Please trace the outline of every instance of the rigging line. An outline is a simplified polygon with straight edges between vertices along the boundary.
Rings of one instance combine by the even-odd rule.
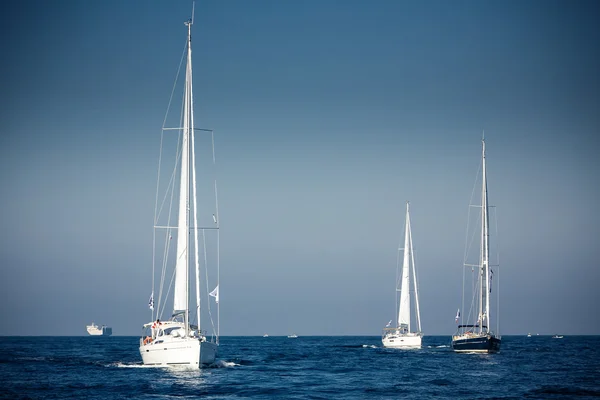
[[[413,283],[415,294],[416,315],[417,319],[418,332],[422,332],[421,331],[420,308],[419,307],[418,285],[415,264],[415,259],[412,236],[412,228],[410,224],[410,216],[409,218],[409,234],[410,241],[409,245],[411,257],[412,265],[413,279]]]
[[[399,243],[397,249],[396,275],[395,290],[395,311],[396,323],[396,327],[399,327],[400,320],[399,319],[399,300],[400,302],[399,293],[399,284],[401,275],[399,272],[400,265],[399,261],[400,259],[400,255],[402,239],[399,239]]]
[[[175,178],[177,167],[181,158],[183,134],[178,136],[178,141],[176,151],[175,163],[171,177],[170,184],[167,188],[163,201],[163,205],[161,205],[161,212],[168,195],[170,192],[170,197],[167,221],[167,226],[171,226],[171,220],[173,213],[173,209],[175,189]],[[163,254],[163,262],[161,276],[161,281],[159,295],[161,297],[164,290],[164,287],[166,272],[168,265],[168,258],[173,230],[168,228],[165,238],[165,242]],[[178,231],[176,235],[180,235]]]
[[[465,288],[465,269],[464,267],[467,263],[467,258],[471,251],[473,243],[474,243],[476,230],[472,232],[471,240],[469,240],[469,228],[471,225],[471,206],[473,203],[479,178],[483,165],[483,161],[481,158],[477,171],[473,186],[468,208],[467,219],[467,227],[465,235],[465,247],[463,259],[463,277],[462,288],[463,286],[461,304],[463,311],[463,316],[464,314]],[[474,302],[476,296],[475,289],[475,280],[472,273],[471,279],[472,283],[471,292],[472,296],[471,303],[468,315],[467,322],[471,318]]]
[[[170,283],[169,283],[167,291],[165,295],[165,299],[162,305],[162,309],[166,308],[166,303],[170,293],[170,291],[173,285],[173,283],[175,276],[175,269],[173,269],[173,273],[172,274]],[[162,314],[161,312],[161,316],[162,318]]]
[[[218,203],[217,176],[216,158],[215,147],[214,132],[215,131],[211,130],[211,142],[212,146],[213,166],[214,180],[215,202],[215,207],[216,219],[215,223],[218,228],[220,227],[220,219]],[[220,230],[221,229],[217,229],[217,288],[220,284]],[[220,305],[221,304],[217,303],[217,337],[216,342],[219,343],[220,329]],[[212,322],[212,315],[211,317],[211,324]]]
[[[167,226],[171,226],[171,220],[173,213],[173,209],[175,189],[175,181],[177,169],[181,159],[182,153],[182,143],[183,135],[179,133],[176,149],[175,162],[159,211],[154,225],[156,225],[165,205],[167,202],[167,198],[170,196],[167,218]],[[173,229],[168,229],[165,239],[162,261],[163,260],[159,293],[159,299],[158,304],[160,306],[164,288],[166,272],[168,265],[168,258],[172,235]],[[165,142],[161,142],[161,153],[162,151],[162,147]],[[180,119],[182,120],[184,116],[180,115]],[[157,188],[158,193],[159,188]]]
[[[174,191],[178,163],[181,158],[182,137],[181,128],[177,143],[175,163],[165,194],[158,211],[158,215],[155,216],[155,221],[154,225],[158,225],[158,219],[161,214],[169,193],[170,187]],[[174,93],[177,82],[179,79],[180,72],[185,52],[185,48],[182,56],[170,98],[163,122],[163,127],[161,131],[161,155],[164,141],[163,142],[166,120],[168,116]],[[180,112],[180,121],[179,126],[183,126],[183,106]],[[160,179],[160,173],[161,167],[159,161],[159,166],[158,179]],[[157,182],[157,197],[159,190],[159,182]],[[184,100],[183,98],[182,105]]]
[[[496,320],[497,318],[496,325],[496,335],[500,336],[500,325],[499,321],[500,321],[499,317],[500,311],[500,275],[500,246],[498,228],[498,218],[497,214],[498,212],[496,207],[494,207],[494,222],[496,234],[496,247],[497,263],[496,272],[497,276],[496,283]]]
[[[173,232],[173,229],[167,229],[166,233],[163,254],[163,261],[161,277],[160,294],[161,297],[164,290],[164,286],[166,273],[168,266],[169,254]],[[174,191],[175,193],[174,186],[171,189],[171,199],[169,203],[169,209],[167,222],[170,225],[173,210]],[[179,232],[176,233],[179,235]]]
[[[210,292],[208,272],[207,250],[206,241],[205,231],[203,228],[202,230],[203,248],[204,262],[205,278],[207,298],[207,309],[211,323],[212,328],[214,333],[215,331],[214,323],[212,315],[210,299]]]
[[[187,47],[187,37],[186,40],[182,53],[175,80],[172,89],[167,108],[167,110],[164,117],[162,127],[164,129],[166,124],[166,120],[167,120],[170,108],[174,95],[177,83],[179,79],[180,74],[182,65],[186,55]]]
[[[177,167],[179,160],[181,156],[179,149],[181,146],[180,142],[181,140],[181,135],[178,140],[177,148],[176,161],[167,186],[166,189],[165,194],[163,198],[156,217],[155,220],[155,226],[158,225],[159,220],[166,202],[168,196],[171,191],[174,190],[176,174],[177,172]]]
[[[463,258],[462,277],[462,287],[461,304],[461,308],[463,311],[463,316],[465,313],[464,305],[465,293],[465,274],[466,274],[465,270],[464,265],[466,262],[466,258],[468,243],[469,242],[468,237],[468,228],[470,216],[470,212],[469,210],[467,217],[467,227],[465,235],[465,253]],[[462,323],[463,317],[459,316],[459,324]]]
[[[162,214],[162,210],[170,193],[170,197],[167,221],[167,226],[171,226],[171,219],[173,215],[173,209],[175,193],[176,178],[178,165],[181,163],[183,152],[183,132],[180,131],[178,137],[176,149],[175,161],[168,186],[160,209],[160,214]],[[161,298],[164,291],[165,279],[168,268],[170,246],[172,235],[172,230],[168,230],[165,239],[165,245],[163,253],[163,262],[161,278],[160,294]],[[165,299],[162,304],[162,308],[166,307],[166,303],[174,280],[176,268],[173,268],[173,273],[165,295]],[[180,126],[183,125],[184,116],[183,107],[180,113]],[[176,82],[180,73],[181,63],[178,72]],[[177,232],[177,238],[181,234],[178,230]],[[177,259],[178,255],[177,253],[175,257]],[[185,101],[185,97],[181,102]],[[171,101],[170,99],[169,104],[170,106]]]
[[[158,167],[156,196],[155,201],[155,221],[154,225],[156,225],[158,216],[156,212],[157,210],[159,188],[160,178],[160,174],[162,158],[162,153],[164,134],[164,130],[171,106],[175,91],[177,83],[179,77],[185,54],[186,46],[184,47],[176,75],[171,92],[169,100],[165,114],[163,120],[161,132],[160,150]],[[186,43],[187,46],[187,40]]]

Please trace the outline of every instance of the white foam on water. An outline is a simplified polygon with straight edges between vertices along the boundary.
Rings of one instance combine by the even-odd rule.
[[[162,366],[158,366],[139,364],[126,364],[119,362],[115,362],[117,363],[111,363],[106,366],[109,367],[128,368],[155,368],[159,367],[160,368]]]
[[[363,344],[362,347],[365,348],[372,348],[374,349],[378,347],[374,345],[369,345]]]
[[[214,365],[219,368],[229,368],[237,366],[239,366],[242,364],[237,364],[234,362],[230,362],[223,360],[219,360],[215,362]]]

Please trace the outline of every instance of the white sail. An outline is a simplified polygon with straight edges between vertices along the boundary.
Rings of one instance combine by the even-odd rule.
[[[404,253],[402,273],[402,278],[400,300],[398,319],[398,327],[404,327],[410,332],[410,319],[411,315],[410,308],[410,253],[410,229],[409,204],[407,203],[405,227]]]
[[[414,257],[410,217],[409,204],[407,201],[404,242],[404,255],[401,275],[400,298],[398,312],[398,319],[396,327],[390,327],[391,321],[386,325],[382,339],[383,347],[400,348],[420,348],[422,339],[420,313],[419,309],[418,288],[416,280],[416,273]],[[411,276],[411,270],[414,287],[414,294],[417,328],[416,332],[411,331],[411,290],[410,286]]]
[[[181,154],[180,178],[179,209],[177,232],[177,254],[175,274],[174,299],[173,308],[174,312],[187,310],[188,306],[187,300],[188,298],[188,261],[189,263],[188,250],[189,220],[188,216],[189,210],[189,151],[190,115],[189,111],[190,107],[190,98],[189,85],[186,83],[184,95],[184,104],[183,127]],[[189,70],[192,66],[188,63],[186,71],[186,78],[189,78]]]

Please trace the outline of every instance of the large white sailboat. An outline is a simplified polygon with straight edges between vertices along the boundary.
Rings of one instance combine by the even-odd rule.
[[[196,169],[195,132],[210,133],[212,146],[212,160],[214,164],[214,138],[212,130],[194,128],[192,77],[191,30],[193,23],[193,10],[192,18],[186,22],[187,34],[185,81],[180,126],[175,128],[163,128],[160,163],[163,159],[163,145],[166,132],[179,131],[174,168],[172,168],[164,196],[160,196],[160,184],[161,166],[159,166],[154,226],[153,288],[149,303],[152,314],[152,321],[144,325],[144,334],[140,340],[139,349],[144,364],[159,366],[187,366],[195,368],[215,362],[219,340],[218,332],[219,316],[219,225],[216,178],[211,188],[214,195],[214,207],[208,214],[210,221],[206,226],[200,226],[199,220],[206,221],[206,213],[199,213]],[[200,303],[200,265],[201,261],[206,287],[208,318],[212,331],[210,335],[203,329]],[[212,278],[217,287],[209,292],[208,260],[215,260],[217,276]],[[196,304],[194,309],[190,305],[191,268],[195,269],[195,284]],[[160,321],[172,286],[173,301],[167,321]],[[212,243],[207,236],[213,234],[215,256],[207,256],[208,248],[207,242]],[[157,308],[154,302],[155,287],[154,280],[155,273],[160,277],[158,289]],[[211,309],[211,300],[216,302],[217,321],[215,326]],[[171,244],[176,236],[176,254]],[[171,226],[171,221],[177,218],[177,226]],[[166,273],[173,268],[175,263],[173,274]],[[161,269],[156,268],[162,259]],[[158,250],[160,242],[165,246]],[[179,173],[179,186],[176,178]]]
[[[404,245],[404,252],[403,265],[401,275],[401,287],[398,289],[398,278],[396,281],[396,293],[400,292],[400,297],[397,322],[395,327],[390,327],[392,321],[390,321],[383,331],[382,340],[384,347],[395,348],[420,348],[422,341],[421,323],[419,305],[418,289],[414,259],[409,207],[408,201],[406,207],[406,215]],[[410,280],[411,270],[412,273],[414,289],[415,311],[417,328],[416,332],[411,330],[411,299]]]
[[[465,259],[465,267],[472,268],[474,282],[472,294],[471,311],[461,317],[460,310],[457,312],[456,319],[458,326],[457,332],[452,337],[452,348],[456,352],[494,353],[500,351],[501,337],[491,329],[490,306],[493,272],[490,263],[489,207],[488,200],[485,139],[482,140],[482,150],[481,179],[482,183],[481,194],[481,224],[479,260],[478,264],[467,264]],[[464,290],[465,286],[463,283],[463,309],[464,307]],[[467,319],[467,323],[463,323],[463,318]]]

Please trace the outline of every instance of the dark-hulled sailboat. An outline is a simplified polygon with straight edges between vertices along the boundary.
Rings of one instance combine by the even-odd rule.
[[[493,274],[489,261],[490,255],[489,228],[489,211],[487,187],[485,140],[482,140],[482,174],[481,209],[481,236],[479,264],[471,265],[465,263],[465,267],[471,267],[476,274],[473,278],[477,281],[474,286],[472,308],[476,312],[469,312],[467,317],[477,318],[475,323],[459,324],[457,332],[452,337],[452,349],[457,352],[497,353],[500,349],[501,339],[497,332],[492,331],[491,327],[490,310],[491,285]],[[459,309],[456,318],[456,322],[462,322]]]

